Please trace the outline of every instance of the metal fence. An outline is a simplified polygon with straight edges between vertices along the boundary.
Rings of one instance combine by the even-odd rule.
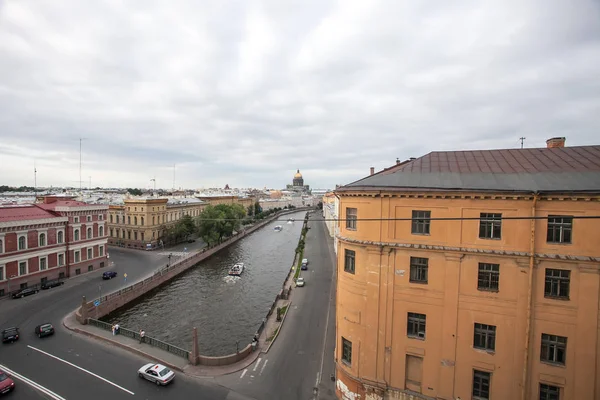
[[[168,352],[189,360],[190,351],[181,348],[167,343],[149,336],[145,335],[143,341],[145,344],[162,349]],[[99,320],[88,318],[88,324],[94,326],[95,326],[107,331],[112,331],[112,325],[108,323]],[[132,330],[121,327],[120,326],[118,334],[140,341],[140,333]]]

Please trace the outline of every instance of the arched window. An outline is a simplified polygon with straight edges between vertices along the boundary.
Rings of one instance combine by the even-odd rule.
[[[128,239],[131,240],[131,231],[128,231]]]
[[[114,234],[113,228],[110,228],[110,237],[113,237],[113,232]]]
[[[144,223],[144,217],[141,217],[141,224],[143,227]]]
[[[131,216],[128,216],[128,224],[131,225]]]
[[[104,228],[105,227],[101,226],[99,228],[99,236],[102,237],[104,236]]]
[[[136,215],[134,218],[134,225],[137,225],[138,224],[138,220]]]
[[[57,243],[59,243],[60,244],[64,242],[64,235],[63,231],[58,231],[57,236]]]
[[[87,229],[87,234],[86,238],[92,238],[92,228],[90,227],[88,228]]]
[[[111,213],[110,218],[110,223],[113,223],[113,216]]]
[[[80,240],[80,234],[79,229],[75,229],[74,232],[74,240],[76,241]]]
[[[40,233],[42,234],[39,234],[38,246],[46,246],[46,234],[44,233]]]
[[[0,240],[0,254],[4,252],[3,244],[3,240],[1,238]]]
[[[26,248],[26,237],[24,236],[20,236],[18,240],[18,250],[25,250]]]
[[[152,219],[152,225],[155,225],[155,216],[153,216]]]

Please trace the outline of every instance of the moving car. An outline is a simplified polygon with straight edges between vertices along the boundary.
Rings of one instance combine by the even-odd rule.
[[[4,371],[0,370],[0,394],[4,394],[14,390],[15,385],[14,382]]]
[[[301,266],[301,270],[306,270],[308,269],[307,264],[308,266],[308,260],[309,259],[306,258],[302,259]]]
[[[4,329],[2,332],[2,342],[5,343],[12,342],[10,343],[17,341],[19,338],[19,329],[16,327],[11,327]]]
[[[102,277],[104,280],[111,279],[117,277],[117,273],[114,271],[107,271],[103,273]]]
[[[35,333],[39,338],[52,335],[56,332],[55,331],[53,325],[49,323],[39,325],[35,327]]]
[[[12,299],[21,298],[38,293],[39,290],[38,289],[30,288],[24,288],[12,294]]]
[[[59,286],[64,285],[64,281],[60,280],[53,280],[51,281],[47,281],[43,283],[42,282],[41,289],[43,289],[44,290]]]
[[[298,277],[300,278],[297,278],[296,282],[296,286],[299,287],[303,287],[305,284],[304,278],[302,277]]]
[[[158,385],[166,385],[173,380],[175,375],[173,371],[163,365],[150,363],[145,365],[138,370],[138,376],[140,377],[156,383]]]

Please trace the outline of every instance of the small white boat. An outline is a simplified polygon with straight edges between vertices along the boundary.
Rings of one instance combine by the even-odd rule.
[[[280,225],[278,225],[274,227],[275,232],[276,231],[280,231],[282,230],[282,226]]]
[[[229,270],[229,274],[227,275],[234,276],[239,276],[243,273],[244,269],[244,264],[242,263],[237,263]]]

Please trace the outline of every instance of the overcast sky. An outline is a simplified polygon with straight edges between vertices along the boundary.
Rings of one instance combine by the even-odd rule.
[[[233,186],[282,188],[299,168],[312,188],[331,188],[367,176],[370,165],[379,170],[396,162],[437,150],[517,148],[523,135],[526,147],[544,147],[547,137],[567,136],[567,146],[600,144],[600,3],[596,0],[546,1],[500,0],[496,1],[320,0],[159,1],[3,0],[0,9],[0,184],[33,185],[35,161],[38,186],[79,185],[79,138],[83,138],[83,180],[95,187],[153,187],[150,179],[156,176],[157,187],[172,188],[174,163],[176,186],[192,188]]]

